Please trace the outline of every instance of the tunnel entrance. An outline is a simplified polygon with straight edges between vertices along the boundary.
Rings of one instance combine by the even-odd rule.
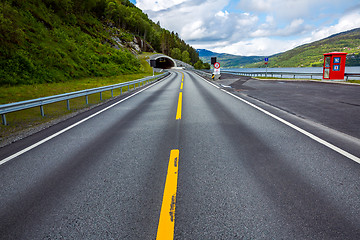
[[[175,61],[171,58],[167,56],[163,55],[157,55],[159,56],[154,56],[153,55],[152,60],[155,60],[155,68],[170,69],[177,66]]]
[[[164,57],[159,57],[161,58],[156,59],[156,64],[157,68],[168,69],[173,68],[171,67],[175,67],[175,66],[173,61],[169,59]]]

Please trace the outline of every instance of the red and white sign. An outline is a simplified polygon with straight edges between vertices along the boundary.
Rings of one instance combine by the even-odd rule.
[[[220,63],[216,62],[214,64],[214,68],[217,69],[221,68],[220,67]]]

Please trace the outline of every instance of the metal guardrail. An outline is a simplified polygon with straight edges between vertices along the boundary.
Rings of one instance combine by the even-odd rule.
[[[45,116],[44,110],[43,106],[49,104],[62,101],[67,101],[67,109],[70,110],[70,99],[81,97],[85,96],[85,100],[86,106],[88,103],[88,96],[96,93],[100,93],[100,100],[102,100],[102,92],[111,91],[111,95],[113,98],[113,90],[120,88],[120,96],[122,93],[122,88],[127,86],[130,91],[130,86],[134,85],[134,89],[136,89],[136,84],[138,84],[138,87],[145,84],[144,82],[148,83],[156,80],[156,79],[165,77],[171,74],[167,72],[160,75],[148,77],[136,80],[123,83],[85,90],[68,93],[57,95],[40,98],[24,101],[6,104],[0,105],[0,112],[2,120],[3,125],[7,125],[6,116],[5,114],[12,112],[23,110],[36,107],[40,107],[40,112],[43,117]]]
[[[321,76],[322,78],[322,73],[308,73],[282,72],[242,72],[238,72],[222,70],[222,72],[227,73],[238,75],[253,76],[262,76],[267,77],[272,76],[270,77],[279,76],[280,76],[281,79],[284,76],[292,76],[295,80],[296,76],[310,76],[311,80],[313,77],[314,76]]]
[[[227,73],[235,75],[254,76],[262,76],[266,77],[271,75],[271,77],[278,76],[280,75],[281,79],[284,76],[293,76],[294,79],[297,76],[310,76],[311,80],[313,76],[321,76],[322,78],[322,73],[303,73],[285,72],[263,72],[257,71],[259,72],[238,72],[225,70],[221,70],[222,73]],[[196,71],[199,74],[205,76],[210,76],[213,74],[204,71],[194,70],[192,71]]]
[[[322,80],[323,73],[309,73],[289,72],[244,72],[236,72],[232,71],[222,70],[222,72],[227,73],[238,75],[251,76],[262,76],[267,77],[271,76],[272,77],[276,76],[280,76],[280,78],[283,78],[283,76],[292,76],[295,80],[296,76],[310,76],[311,80],[313,77],[314,76],[320,76]],[[347,81],[349,80],[349,76],[352,77],[360,77],[360,73],[345,73],[345,80]]]
[[[200,70],[194,69],[190,70],[192,71],[203,77],[210,77],[213,75],[211,73]]]
[[[360,77],[360,73],[345,73],[346,81],[348,81],[349,76],[356,77]]]

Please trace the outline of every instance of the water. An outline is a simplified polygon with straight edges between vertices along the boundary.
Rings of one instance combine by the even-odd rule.
[[[299,73],[313,73],[322,74],[324,68],[320,67],[304,67],[302,68],[267,68],[267,72],[280,72]],[[250,72],[248,73],[255,72],[261,72],[265,73],[266,72],[266,68],[235,68],[233,69],[223,69],[224,71],[245,72]],[[351,67],[346,67],[345,69],[345,73],[355,73],[360,74],[360,66],[353,66]],[[349,80],[360,80],[360,77],[349,77]],[[293,78],[293,75],[289,74],[290,75],[284,75],[281,77],[286,78]],[[322,76],[312,76],[313,79],[322,79]],[[296,76],[296,78],[310,78],[310,76]],[[280,77],[280,75],[275,75],[276,77]]]

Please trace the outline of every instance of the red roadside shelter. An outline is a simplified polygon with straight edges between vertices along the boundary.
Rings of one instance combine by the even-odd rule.
[[[325,53],[324,56],[323,75],[323,79],[326,80],[344,80],[346,57],[347,53],[341,52],[333,52],[329,53]]]

